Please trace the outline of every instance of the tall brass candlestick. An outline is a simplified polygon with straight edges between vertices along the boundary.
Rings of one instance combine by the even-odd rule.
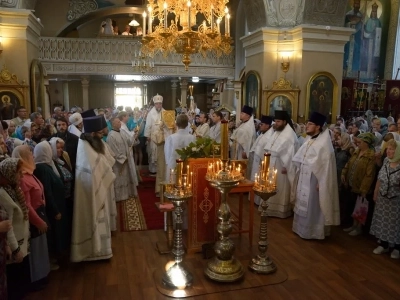
[[[182,159],[178,159],[176,160],[177,166],[176,181],[176,185],[179,187],[183,186],[182,185],[182,173],[183,165],[183,161]]]
[[[221,123],[221,158],[223,161],[229,159],[229,149],[228,130],[228,121],[226,120],[222,120]]]
[[[264,156],[263,172],[264,178],[262,179],[267,180],[268,180],[267,175],[268,177],[268,171],[270,163],[270,159],[271,155],[270,153],[265,153]]]

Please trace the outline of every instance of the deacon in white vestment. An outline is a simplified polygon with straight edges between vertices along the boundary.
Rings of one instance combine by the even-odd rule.
[[[114,184],[113,182],[109,189],[108,193],[109,193],[108,197],[109,203],[110,227],[111,231],[117,231],[117,209],[116,205],[115,192]],[[110,166],[113,167],[115,163],[115,155],[108,144],[102,139],[102,141],[105,146],[105,156]],[[106,127],[104,130],[108,130]],[[106,122],[106,120],[103,121]]]
[[[210,131],[209,135],[211,139],[215,140],[216,143],[221,143],[221,121],[223,117],[222,113],[219,111],[217,111],[212,114],[212,120],[214,124],[210,129]]]
[[[72,228],[71,259],[72,262],[107,259],[112,257],[111,239],[110,202],[110,189],[115,179],[115,176],[109,163],[106,156],[105,146],[102,140],[103,134],[103,129],[107,126],[103,116],[84,118],[85,133],[81,135],[78,144],[75,177],[75,197]]]
[[[253,108],[246,105],[244,105],[240,115],[240,119],[242,122],[237,129],[236,128],[230,138],[232,142],[231,155],[231,159],[235,160],[239,160],[246,159],[249,157],[250,150],[255,140],[256,134],[254,123]]]
[[[79,137],[82,133],[83,121],[83,119],[80,113],[76,112],[69,117],[69,122],[70,124],[67,131]]]
[[[209,137],[210,135],[210,128],[208,122],[208,116],[206,113],[202,112],[201,112],[199,116],[199,120],[200,124],[195,131],[195,136],[198,138],[205,137]]]
[[[262,116],[260,126],[260,133],[250,150],[249,158],[247,166],[248,166],[247,173],[247,178],[252,181],[254,181],[255,173],[259,173],[260,169],[260,165],[265,153],[264,149],[266,142],[272,135],[274,131],[271,127],[272,122],[272,118],[268,116]],[[261,198],[255,194],[254,199],[255,204],[260,205]],[[261,209],[261,207],[258,208]]]
[[[324,115],[314,112],[311,116],[306,127],[308,136],[305,142],[293,158],[293,163],[296,174],[292,187],[292,191],[291,200],[295,202],[293,226],[292,230],[304,239],[323,239],[330,234],[330,225],[340,225],[340,220],[337,177],[336,174],[336,164],[333,146],[330,140],[329,130],[321,131],[326,119]]]
[[[127,141],[124,137],[121,127],[121,120],[118,118],[111,118],[112,129],[108,135],[107,142],[111,149],[115,155],[114,157],[116,161],[113,167],[113,170],[116,176],[116,180],[114,184],[115,194],[115,198],[117,202],[119,201],[128,200],[129,198],[137,196],[137,185],[138,183],[135,164],[132,151],[132,147],[129,147]]]
[[[267,140],[264,148],[265,152],[271,153],[270,164],[270,168],[277,168],[277,194],[269,199],[268,202],[269,206],[267,212],[269,216],[284,218],[289,217],[292,213],[292,207],[290,203],[290,178],[294,175],[291,171],[292,163],[292,159],[298,148],[297,145],[297,136],[292,127],[291,121],[287,112],[279,110],[275,110],[275,118],[274,131],[270,138]]]
[[[165,142],[165,160],[167,165],[166,172],[166,181],[169,182],[170,178],[170,170],[176,168],[176,160],[180,158],[176,150],[188,146],[191,142],[195,142],[195,138],[192,134],[187,133],[185,129],[188,123],[188,117],[185,115],[179,115],[176,120],[177,128],[178,126],[178,131],[172,135],[168,136]]]

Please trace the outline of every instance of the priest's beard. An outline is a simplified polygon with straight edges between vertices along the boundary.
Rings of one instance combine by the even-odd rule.
[[[287,124],[283,124],[279,126],[275,124],[274,127],[275,131],[283,131],[285,128]]]
[[[320,131],[316,129],[312,131],[311,130],[306,132],[307,135],[312,137],[320,133]]]
[[[62,132],[58,131],[57,134],[58,137],[64,140],[66,136],[66,131]]]
[[[96,136],[93,136],[89,133],[82,133],[80,137],[83,140],[87,141],[96,152],[101,154],[105,154],[104,143],[103,145],[102,139]]]

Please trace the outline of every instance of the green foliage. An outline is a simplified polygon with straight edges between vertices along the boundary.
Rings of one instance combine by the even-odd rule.
[[[210,157],[214,154],[215,155],[219,155],[220,151],[220,145],[217,143],[212,139],[208,137],[202,138],[204,137],[200,138],[197,138],[195,142],[191,142],[188,146],[181,149],[177,149],[176,152],[180,155],[181,159],[185,160],[189,158],[201,158]]]

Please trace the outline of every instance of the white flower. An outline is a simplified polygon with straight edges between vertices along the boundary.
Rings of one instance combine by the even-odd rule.
[[[196,147],[192,147],[192,151],[195,152],[199,151],[198,150]]]

